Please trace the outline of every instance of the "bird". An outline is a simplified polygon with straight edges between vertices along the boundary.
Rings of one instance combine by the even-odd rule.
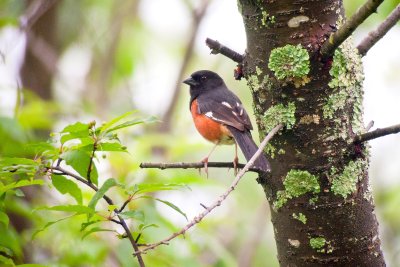
[[[200,70],[191,74],[189,78],[186,79],[182,82],[190,86],[190,110],[194,124],[198,132],[207,140],[215,144],[210,152],[203,160],[205,172],[208,174],[208,159],[218,145],[231,144],[235,144],[235,156],[233,161],[235,172],[236,173],[238,161],[237,150],[237,144],[248,162],[258,149],[258,147],[252,138],[251,131],[253,128],[249,116],[240,100],[226,85],[223,79],[215,72],[208,70]],[[253,167],[266,172],[271,171],[270,164],[264,154],[261,154],[256,160]]]

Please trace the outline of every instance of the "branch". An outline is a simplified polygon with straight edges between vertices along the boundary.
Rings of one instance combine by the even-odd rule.
[[[119,211],[118,209],[114,209],[115,214],[116,213],[119,220],[118,224],[120,224],[123,228],[135,252],[135,254],[138,258],[139,266],[141,267],[145,267],[145,265],[142,257],[141,257],[139,248],[131,232],[124,219],[119,215]],[[71,172],[65,169],[58,165],[58,162],[56,166],[53,166],[48,169],[54,174],[57,175],[66,175],[71,177],[75,179],[84,184],[92,189],[96,192],[98,191],[98,190],[97,186],[82,177]],[[111,198],[104,194],[102,198],[110,205],[114,205],[113,200],[112,202]],[[53,172],[55,171],[59,171],[57,173]]]
[[[211,54],[219,54],[219,53],[240,64],[242,63],[244,59],[244,55],[241,54],[221,44],[217,41],[209,38],[206,39],[206,44],[211,50]]]
[[[210,3],[210,0],[203,0],[199,8],[192,10],[193,16],[193,21],[189,39],[184,50],[185,52],[181,64],[178,75],[177,75],[171,99],[162,119],[160,120],[164,122],[160,125],[159,130],[162,132],[170,132],[173,114],[176,108],[179,97],[181,93],[182,81],[186,71],[190,63],[192,58],[196,39],[199,34],[200,25],[205,15]]]
[[[97,140],[95,140],[90,158],[88,166],[87,175],[87,180],[89,184],[92,184],[91,179],[91,174],[93,167],[93,162],[95,155],[95,153],[97,149]]]
[[[360,7],[352,17],[341,26],[339,30],[329,36],[328,41],[327,39],[321,47],[320,52],[323,58],[331,56],[338,47],[352,34],[359,25],[373,13],[376,12],[377,7],[385,0],[368,0],[364,5]]]
[[[31,1],[31,3],[26,10],[26,11],[22,17],[21,15],[20,22],[20,29],[25,30],[23,31],[27,30],[32,27],[33,24],[45,13],[58,1],[56,0],[37,0],[35,1]]]
[[[365,37],[357,47],[358,51],[362,57],[363,56],[366,55],[370,48],[375,45],[375,43],[379,41],[400,19],[400,3],[390,14],[384,21],[384,22],[380,24],[376,30],[370,32],[367,37]]]
[[[204,167],[204,163],[202,162],[196,162],[190,163],[180,162],[178,163],[142,163],[140,164],[140,168],[157,168],[162,170],[167,169],[200,169]],[[207,167],[208,165],[208,168],[212,167],[217,168],[233,168],[235,167],[233,163],[234,162],[208,162]],[[263,173],[265,172],[257,168],[252,167],[248,169],[250,171],[258,173]],[[243,169],[245,166],[245,164],[238,163],[237,166],[239,169]]]
[[[205,209],[204,211],[195,217],[184,227],[179,231],[173,234],[165,239],[158,242],[150,245],[134,253],[138,255],[150,250],[154,249],[159,246],[164,244],[168,244],[168,242],[177,237],[184,234],[192,227],[197,224],[206,216],[213,210],[220,205],[237,186],[239,182],[244,175],[253,165],[255,161],[261,154],[266,145],[279,130],[283,128],[282,123],[273,128],[261,143],[257,151],[251,158],[243,168],[236,176],[233,182],[223,194],[213,203],[209,207],[202,205]]]
[[[379,128],[373,131],[369,132],[359,135],[354,138],[354,143],[360,143],[375,139],[381,137],[391,134],[399,133],[400,131],[400,124],[399,124],[384,128]]]

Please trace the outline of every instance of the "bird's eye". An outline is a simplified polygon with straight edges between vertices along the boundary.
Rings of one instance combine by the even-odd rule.
[[[205,76],[201,76],[201,80],[204,81],[208,78]]]

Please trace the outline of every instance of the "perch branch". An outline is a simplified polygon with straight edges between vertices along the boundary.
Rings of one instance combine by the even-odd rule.
[[[119,211],[118,209],[114,209],[114,211],[117,215],[119,221],[117,223],[122,226],[135,252],[135,254],[138,258],[139,266],[141,267],[145,267],[145,265],[143,259],[140,254],[139,248],[131,232],[124,219],[119,215]],[[82,177],[71,172],[63,168],[58,164],[49,168],[50,172],[56,175],[66,175],[71,177],[75,179],[84,184],[92,189],[96,192],[98,191],[98,190],[97,186]],[[106,195],[103,195],[103,199],[110,205],[114,205],[114,204],[111,198]],[[58,172],[53,172],[56,171]]]
[[[381,137],[391,134],[399,133],[400,131],[400,124],[399,124],[384,128],[379,128],[373,131],[369,132],[359,135],[354,138],[354,143],[360,143],[364,142]]]
[[[244,59],[244,55],[241,54],[221,44],[217,41],[209,38],[206,39],[206,44],[211,50],[211,54],[219,54],[219,53],[240,64],[241,63],[242,63]]]
[[[400,4],[399,4],[384,21],[384,22],[380,24],[376,30],[370,32],[367,37],[364,38],[357,47],[358,50],[361,56],[365,56],[372,46],[373,46],[399,21],[400,17]]]
[[[352,17],[341,26],[339,30],[334,33],[332,33],[322,46],[320,52],[323,58],[326,58],[332,55],[337,48],[352,34],[359,25],[373,13],[376,12],[377,7],[385,0],[368,0],[364,5],[360,7]]]
[[[204,167],[204,163],[202,162],[196,162],[190,163],[180,162],[178,163],[142,163],[140,164],[140,168],[157,168],[162,170],[167,169],[172,169],[176,168],[181,169],[189,169],[193,168],[196,169],[200,169]],[[208,162],[207,167],[208,165],[208,168],[212,167],[217,168],[234,168],[234,166],[233,162]],[[252,167],[248,169],[250,171],[259,173],[263,173],[263,171],[257,168]],[[237,166],[239,169],[243,169],[245,166],[245,164],[238,163]]]
[[[158,242],[150,245],[144,248],[139,251],[135,251],[135,255],[138,255],[146,252],[146,251],[154,249],[159,246],[164,244],[168,244],[168,242],[177,237],[184,234],[192,227],[197,224],[214,209],[222,204],[222,203],[228,196],[237,186],[239,182],[244,175],[254,163],[255,161],[261,154],[266,145],[279,130],[283,128],[282,123],[273,128],[261,143],[257,151],[256,152],[247,163],[236,176],[233,182],[223,194],[219,196],[217,200],[209,206],[201,205],[206,209],[195,217],[184,227],[179,231],[173,234],[165,239]]]

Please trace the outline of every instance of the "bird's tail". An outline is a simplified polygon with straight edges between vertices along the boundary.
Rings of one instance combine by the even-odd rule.
[[[258,149],[258,147],[253,140],[250,131],[241,131],[231,126],[227,126],[232,134],[236,142],[239,146],[247,161],[249,161],[251,157],[255,154]],[[262,153],[256,160],[254,164],[254,168],[255,167],[262,170],[266,172],[268,172],[271,170],[270,165],[264,154]]]

